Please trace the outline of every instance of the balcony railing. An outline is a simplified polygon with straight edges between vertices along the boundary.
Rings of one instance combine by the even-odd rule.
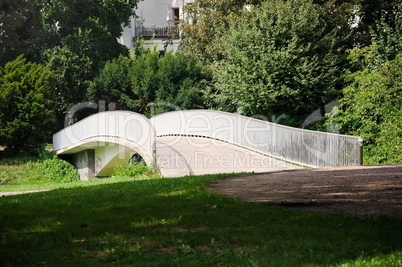
[[[150,26],[152,27],[147,26],[137,27],[137,33],[140,37],[145,39],[160,38],[167,38],[178,39],[179,37],[179,31],[177,26],[173,26],[169,27],[169,26],[164,27]]]

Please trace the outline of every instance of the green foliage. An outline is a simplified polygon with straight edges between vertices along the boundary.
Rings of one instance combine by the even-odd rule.
[[[351,60],[365,66],[365,68],[356,72],[350,73],[351,84],[344,89],[344,95],[340,102],[340,107],[334,111],[328,122],[336,122],[340,132],[349,134],[358,135],[363,138],[365,147],[365,164],[402,163],[402,63],[402,53],[399,53],[393,60],[382,62],[378,49],[378,45],[374,44],[372,46],[360,49],[352,49],[350,56]]]
[[[0,50],[0,65],[24,52],[38,59],[48,50],[56,47],[67,48],[79,56],[87,56],[91,61],[91,67],[96,70],[103,66],[106,61],[116,57],[121,53],[126,53],[125,48],[116,41],[123,31],[121,26],[128,23],[129,18],[137,4],[138,0],[54,0],[50,1],[30,0],[3,0],[0,4],[0,25],[2,25],[0,37],[2,46]]]
[[[30,184],[37,186],[43,185],[48,186],[49,184],[70,182],[79,180],[78,172],[72,165],[54,155],[54,153],[43,150],[38,150],[38,153],[34,154],[28,154],[24,153],[14,154],[3,152],[0,159],[0,184],[10,186],[17,185],[29,187]]]
[[[155,92],[157,89],[157,80],[156,76],[157,68],[157,64],[159,57],[158,52],[154,51],[145,51],[147,52],[135,56],[131,59],[121,56],[117,59],[108,62],[91,84],[88,93],[90,99],[95,101],[100,100],[105,100],[109,102],[115,102],[118,109],[128,109],[140,113],[144,113],[147,108],[148,103],[153,102],[155,98]]]
[[[46,156],[44,156],[42,152],[44,150],[41,150],[41,152],[35,154],[29,153],[22,153],[16,154],[12,153],[8,153],[5,151],[1,151],[0,154],[0,165],[5,166],[11,166],[15,165],[20,166],[25,164],[29,162],[35,162],[41,159],[42,158],[46,158]]]
[[[42,43],[42,34],[40,10],[41,8],[37,1],[27,0],[1,0],[0,5],[0,66],[4,66],[8,62],[13,60],[23,53],[30,60],[39,59],[39,55]]]
[[[392,34],[388,30],[395,31],[398,27],[400,31],[400,29],[401,17],[402,5],[400,0],[384,0],[380,1],[372,0],[360,0],[351,2],[355,2],[356,6],[356,12],[360,19],[360,23],[355,30],[354,33],[357,37],[356,40],[356,44],[360,46],[367,46],[378,40],[373,40],[373,34],[378,36],[379,35],[385,36],[386,35],[391,36]],[[390,28],[386,31],[384,31],[384,25]]]
[[[71,182],[79,180],[79,175],[76,168],[71,164],[66,161],[61,159],[54,155],[53,157],[41,161],[30,163],[26,166],[30,171],[27,180],[32,183],[36,181],[36,182],[45,183],[49,182],[58,183],[64,183]]]
[[[54,84],[54,75],[46,68],[37,64],[28,62],[22,55],[15,60],[6,64],[4,68],[0,68],[0,107],[0,144],[16,152],[24,150],[34,149],[42,146],[51,136],[55,121],[54,106],[54,96],[52,91]]]
[[[23,53],[27,54],[27,58],[48,66],[54,73],[56,78],[55,91],[57,98],[57,111],[58,127],[62,126],[64,115],[72,105],[86,101],[86,92],[90,83],[107,61],[117,57],[121,54],[128,55],[128,49],[117,42],[122,32],[122,25],[126,25],[136,6],[138,0],[54,0],[50,1],[32,0],[5,0],[0,3],[0,66]]]
[[[383,10],[381,17],[375,23],[374,28],[372,31],[372,40],[375,44],[377,51],[377,60],[384,62],[395,59],[398,54],[402,53],[402,45],[400,45],[402,38],[402,2],[400,2],[395,4],[391,5],[390,12],[384,12]]]
[[[143,114],[148,111],[148,104],[155,101],[155,96],[158,89],[158,72],[159,52],[155,50],[147,50],[143,54],[136,56],[132,57],[132,64],[129,73],[131,85],[131,89],[127,93],[122,95],[123,100],[126,104],[128,108],[132,110],[137,111]]]
[[[32,190],[68,188],[83,186],[89,186],[102,184],[106,184],[136,179],[161,178],[158,174],[154,172],[152,168],[145,165],[144,162],[133,162],[127,166],[117,168],[114,176],[104,179],[93,179],[84,182],[80,180],[77,170],[72,164],[58,157],[52,152],[42,150],[35,154],[31,154],[21,153],[17,154],[7,153],[4,151],[0,151],[0,192],[6,192]]]
[[[188,15],[188,20],[182,22],[181,27],[184,36],[183,40],[184,46],[184,50],[196,56],[203,61],[210,63],[223,58],[224,57],[223,53],[225,48],[220,45],[226,41],[226,36],[229,30],[229,22],[231,18],[236,18],[240,16],[245,5],[257,5],[262,1],[256,0],[217,0],[213,1],[207,0],[198,0],[188,4],[183,8]]]
[[[153,177],[154,175],[151,167],[149,167],[142,161],[140,162],[132,162],[128,165],[124,167],[119,167],[115,170],[113,175],[117,177]]]
[[[204,70],[202,63],[193,56],[179,52],[175,53],[168,52],[164,56],[160,56],[158,51],[147,50],[139,55],[134,55],[131,59],[124,57],[120,57],[106,64],[99,76],[94,79],[88,91],[90,99],[95,100],[105,100],[109,102],[116,102],[118,108],[131,110],[147,115],[150,111],[150,104],[156,102],[159,110],[169,110],[171,107],[184,109],[199,108],[204,107],[202,95],[209,79],[209,74]]]
[[[43,26],[47,34],[47,50],[42,51],[43,57],[57,76],[58,108],[59,121],[62,121],[64,115],[71,106],[86,100],[86,93],[89,85],[103,67],[105,63],[121,55],[129,55],[126,47],[117,42],[122,32],[122,26],[128,22],[129,16],[133,14],[133,8],[137,5],[138,0],[115,0],[111,1],[103,0],[79,0],[55,0],[43,6],[42,16],[44,22]]]
[[[132,62],[129,58],[122,56],[111,61],[106,63],[104,67],[90,85],[88,90],[88,94],[91,99],[98,100],[105,100],[109,102],[114,102],[118,104],[118,108],[124,107],[124,103],[121,95],[125,93],[125,95],[131,91],[131,79],[129,73],[132,66]],[[131,98],[135,98],[135,96],[131,96]]]
[[[156,92],[156,102],[167,103],[173,104],[181,109],[195,109],[204,107],[203,98],[202,94],[205,89],[207,80],[210,80],[208,73],[203,68],[203,66],[200,61],[193,56],[182,53],[166,53],[158,62],[158,71],[157,75],[158,81],[158,89]]]
[[[86,55],[79,55],[70,50],[68,47],[56,47],[48,50],[44,53],[47,58],[47,62],[48,66],[55,75],[56,82],[54,90],[57,96],[57,111],[58,119],[61,120],[73,103],[79,103],[86,99],[86,95],[85,93],[94,74],[91,69],[91,61]]]
[[[263,2],[271,2],[274,6],[276,1],[245,0],[198,0],[187,5],[184,9],[189,14],[187,19],[182,23],[181,27],[184,37],[184,49],[196,55],[203,60],[210,62],[218,61],[225,58],[224,51],[226,47],[221,45],[226,42],[231,30],[229,25],[231,20],[238,20],[241,24],[242,11],[246,8],[254,9],[260,7]],[[401,8],[401,4],[399,0],[384,0],[380,1],[372,0],[313,0],[313,3],[321,7],[326,22],[334,32],[337,38],[339,48],[344,49],[350,49],[354,46],[366,46],[371,44],[373,30],[377,34],[383,34],[381,23],[386,23],[393,29],[397,21],[395,14]]]
[[[304,1],[285,1],[280,0],[265,2],[249,11],[244,11],[244,15],[241,20],[232,20],[224,47],[225,60],[216,62],[213,73],[215,86],[209,94],[213,106],[221,109],[246,115],[262,114],[267,116],[285,114],[296,116],[307,114],[336,97],[343,82],[340,68],[343,64],[344,56],[336,50],[336,36],[326,22],[322,8],[308,0]]]
[[[58,46],[72,51],[75,55],[88,58],[92,72],[100,69],[107,61],[117,57],[122,53],[127,53],[126,49],[117,40],[120,36],[122,32],[122,25],[128,23],[129,18],[133,13],[133,8],[137,5],[138,0],[115,0],[111,1],[105,0],[55,0],[43,5],[42,16],[44,24],[43,25],[48,35],[48,40],[49,48],[53,48]]]

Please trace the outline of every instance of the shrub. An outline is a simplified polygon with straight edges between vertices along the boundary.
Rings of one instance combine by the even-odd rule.
[[[144,176],[149,177],[154,175],[152,168],[147,166],[143,161],[140,162],[133,162],[128,165],[124,167],[119,166],[121,167],[116,168],[115,173],[114,171],[114,176],[125,177],[131,177]]]
[[[75,181],[79,181],[79,175],[75,167],[71,164],[66,161],[61,159],[56,156],[51,157],[53,158],[49,158],[42,161],[26,164],[32,171],[28,180],[32,180],[44,182],[58,182],[63,183]]]

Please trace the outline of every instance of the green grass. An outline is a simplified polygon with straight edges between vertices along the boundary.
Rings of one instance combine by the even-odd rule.
[[[298,211],[276,206],[242,202],[206,192],[205,188],[211,181],[235,175],[228,174],[168,179],[150,175],[141,165],[117,170],[121,176],[87,181],[62,182],[64,177],[38,179],[37,170],[57,175],[58,169],[66,167],[58,162],[50,166],[41,164],[52,155],[46,155],[41,157],[0,157],[0,173],[2,180],[0,191],[13,191],[43,189],[52,189],[51,191],[4,197],[0,197],[0,266],[101,266],[108,265],[131,266],[402,266],[402,219],[387,216],[366,217],[316,212]]]
[[[129,180],[132,181],[134,175],[136,180],[146,178],[159,177],[151,172],[149,168],[141,163],[132,163],[124,168],[120,167],[116,169],[116,173],[121,177],[112,177],[105,179],[94,179],[85,182],[79,181],[79,177],[75,168],[70,164],[65,161],[58,158],[51,152],[45,152],[38,156],[15,155],[9,156],[3,156],[0,152],[0,192],[28,191],[29,190],[55,189],[79,187],[115,183]]]
[[[25,155],[8,154],[3,151],[0,151],[0,192],[11,191],[20,191],[42,189],[46,189],[59,188],[64,183],[80,179],[76,171],[72,165],[56,157],[53,153],[44,151],[35,156],[27,154]]]
[[[215,175],[172,179],[156,178],[143,179],[127,178],[115,178],[68,184],[72,187],[39,193],[4,197],[0,198],[0,266],[48,265],[53,266],[97,266],[101,265],[158,266],[323,266],[334,265],[357,266],[394,266],[402,264],[402,223],[400,219],[385,216],[367,217],[300,211],[275,206],[247,203],[211,194],[205,191],[205,187],[210,181],[231,175]]]

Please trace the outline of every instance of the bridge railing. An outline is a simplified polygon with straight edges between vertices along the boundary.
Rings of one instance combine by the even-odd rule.
[[[153,159],[153,155],[155,131],[149,120],[145,117],[139,114],[127,111],[108,111],[94,114],[76,123],[65,128],[57,133],[53,137],[53,150],[59,154],[79,146],[80,148],[85,149],[85,147],[93,147],[93,140],[101,138],[105,144],[108,138],[114,142],[121,140],[124,141],[128,141],[135,146],[146,161],[149,161]],[[97,146],[102,146],[102,144],[97,144]],[[86,141],[91,140],[91,142]]]
[[[313,131],[285,126],[256,119],[226,112],[207,110],[189,110],[185,111],[176,111],[160,114],[150,119],[155,128],[157,136],[198,136],[220,140],[271,156],[302,165],[314,167],[339,166],[358,165],[362,164],[362,139],[359,137]]]

